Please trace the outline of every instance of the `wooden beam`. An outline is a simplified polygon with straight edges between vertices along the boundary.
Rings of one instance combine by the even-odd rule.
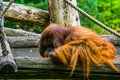
[[[7,11],[4,17],[6,17],[4,18],[12,21],[17,21],[18,22],[27,23],[33,25],[34,24],[42,27],[46,27],[49,23],[49,15],[48,11],[46,11],[44,10],[31,7],[22,5],[23,4],[14,4],[16,3],[12,4],[11,6]],[[6,2],[3,4],[8,5],[8,3]]]
[[[26,48],[31,47],[38,47],[38,43],[40,38],[40,35],[36,34],[37,35],[31,35],[31,36],[28,34],[24,34],[29,36],[11,36],[7,37],[7,39],[11,47],[17,48],[21,48],[21,47],[23,48],[28,47]],[[120,46],[120,38],[117,37],[112,35],[105,35],[107,36],[103,35],[105,36],[101,36],[107,39],[115,45],[118,46]]]

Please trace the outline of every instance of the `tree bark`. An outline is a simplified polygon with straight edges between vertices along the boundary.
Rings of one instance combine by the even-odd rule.
[[[80,26],[80,21],[79,16],[77,11],[75,10],[70,6],[63,1],[65,0],[48,0],[49,6],[50,18],[50,22],[53,23],[57,23],[62,24],[66,26],[70,25],[79,26]],[[75,5],[76,5],[76,0],[69,0]]]
[[[34,24],[42,27],[46,27],[49,23],[49,15],[48,11],[43,10],[31,7],[26,6],[19,4],[14,4],[16,3],[12,4],[12,5],[8,10],[5,15],[5,19],[12,20],[10,21],[15,21],[19,22],[26,23],[33,25]],[[4,4],[6,5],[9,3],[5,2]]]

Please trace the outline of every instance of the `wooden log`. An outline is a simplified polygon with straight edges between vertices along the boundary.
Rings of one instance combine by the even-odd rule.
[[[48,58],[44,59],[43,58],[39,56],[38,51],[38,49],[36,48],[21,48],[17,49],[12,49],[13,55],[14,53],[15,58],[18,68],[18,72],[14,73],[10,73],[4,74],[5,73],[1,74],[0,72],[0,78],[8,79],[9,78],[13,79],[14,78],[19,79],[17,78],[22,79],[26,79],[30,78],[39,79],[70,79],[74,78],[81,79],[79,78],[83,79],[82,70],[80,65],[77,65],[77,68],[74,73],[72,77],[69,77],[71,71],[71,67],[70,65],[66,66],[65,66],[61,64],[57,64],[57,65],[51,62]],[[116,73],[110,68],[105,65],[106,66],[100,67],[99,68],[94,66],[94,68],[92,68],[92,70],[90,74],[90,78],[92,80],[91,78],[95,78],[93,80],[98,79],[96,80],[101,80],[102,77],[107,78],[110,80],[112,75],[112,79],[116,78],[114,79],[120,78],[120,73]],[[116,54],[118,54],[114,61],[114,65],[115,63],[116,65],[120,70],[120,47],[117,47],[117,49],[119,53]],[[20,54],[21,53],[23,54]],[[63,74],[65,75],[62,75]],[[110,76],[110,79],[109,78]]]
[[[12,48],[25,48],[28,47],[26,48],[33,47],[38,47],[38,42],[40,38],[40,36],[20,36],[18,37],[7,37],[7,39],[9,43]]]
[[[40,9],[35,8],[26,6],[19,4],[14,4],[16,3],[12,4],[12,5],[8,10],[5,15],[5,19],[11,20],[12,21],[16,21],[24,23],[27,23],[33,25],[33,24],[38,25],[42,27],[46,27],[49,23],[49,15],[48,11],[47,11]],[[9,3],[6,2],[3,4],[7,5]]]
[[[105,38],[112,43],[117,46],[120,46],[120,38],[115,36],[116,35],[103,35],[101,36]]]
[[[23,48],[28,47],[26,48],[34,47],[38,47],[38,42],[40,38],[40,35],[34,36],[35,35],[31,36],[16,36],[12,37],[14,36],[8,37],[7,38],[7,39],[11,47],[16,48]],[[106,35],[102,36],[102,37],[106,38],[115,45],[118,46],[120,46],[120,39],[115,36],[111,35],[107,35],[105,36]],[[26,35],[27,35],[27,34],[26,33]]]
[[[39,34],[32,32],[25,31],[21,29],[14,29],[8,28],[4,28],[4,30],[7,36],[41,36]]]
[[[14,57],[11,51],[11,49],[7,41],[5,39],[4,43],[5,41],[6,48],[8,52],[9,53],[5,52],[7,53],[5,54],[2,53],[3,49],[2,48],[2,44],[0,44],[0,73],[12,73],[17,71],[17,66],[14,60]]]

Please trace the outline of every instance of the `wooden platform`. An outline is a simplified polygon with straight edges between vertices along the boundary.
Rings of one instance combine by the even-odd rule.
[[[62,79],[60,78],[64,79],[77,78],[82,80],[83,79],[82,75],[82,71],[79,65],[78,64],[77,68],[72,77],[69,77],[71,70],[69,69],[71,69],[70,65],[68,66],[60,65],[56,65],[53,63],[48,59],[43,59],[43,58],[39,56],[37,47],[33,47],[35,48],[12,48],[12,51],[15,57],[15,61],[16,61],[18,67],[18,71],[14,73],[0,73],[0,78],[9,78],[13,79],[14,78],[19,79],[17,78],[22,79],[26,79],[30,78],[39,79]],[[108,66],[103,66],[105,67],[99,67],[101,68],[94,67],[91,72],[90,75],[90,80],[108,80],[109,77],[109,80],[120,79],[120,73],[115,73],[112,69],[107,67]],[[107,35],[107,37],[109,40],[115,39],[113,40],[116,42],[112,42],[116,45],[117,52],[117,55],[114,61],[114,63],[120,70],[120,41],[116,41],[120,39],[118,39],[115,41],[116,38],[112,38],[110,39],[110,36],[109,39]]]

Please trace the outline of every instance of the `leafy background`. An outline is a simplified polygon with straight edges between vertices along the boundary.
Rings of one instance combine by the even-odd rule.
[[[95,18],[103,23],[116,31],[120,32],[120,3],[119,5],[120,0],[77,0],[77,3],[78,7],[79,7],[85,11],[89,14],[93,16]],[[40,26],[30,25],[20,23],[12,22],[8,20],[5,20],[5,26],[8,27],[18,29],[23,29],[28,31],[32,31],[37,33],[41,33],[43,30]],[[30,6],[46,10],[48,10],[47,4],[47,0],[15,0],[15,3],[22,4],[28,6]],[[99,28],[101,27],[97,25],[89,20],[85,17],[83,15],[79,14],[80,16],[81,25],[86,26],[92,29],[98,33],[101,34],[108,34],[108,32],[101,28]],[[6,1],[10,1],[8,0],[3,0]]]

